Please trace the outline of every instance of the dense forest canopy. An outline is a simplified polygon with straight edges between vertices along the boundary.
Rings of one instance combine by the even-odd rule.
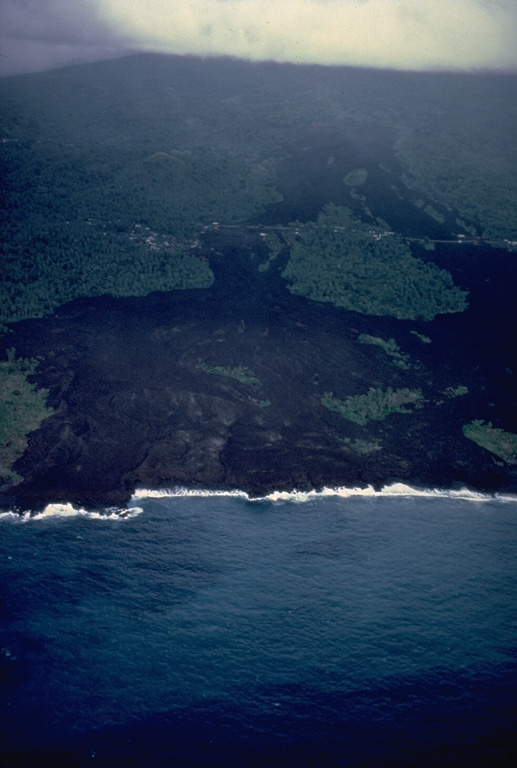
[[[513,353],[505,337],[515,312],[509,294],[517,247],[517,149],[512,132],[517,120],[517,79],[510,75],[390,72],[340,67],[301,66],[173,56],[141,55],[3,80],[2,87],[2,323],[5,345],[0,363],[4,403],[0,489],[20,491],[26,503],[47,484],[49,497],[106,502],[129,495],[133,483],[194,482],[264,490],[269,487],[386,481],[394,476],[447,485],[458,479],[494,489],[515,461]],[[106,477],[106,489],[99,488],[99,471]],[[88,300],[54,311],[80,297]]]
[[[288,281],[291,292],[319,301],[330,302],[336,306],[370,315],[392,315],[400,319],[432,320],[437,314],[462,311],[466,308],[466,296],[464,291],[454,285],[449,273],[413,257],[407,245],[391,233],[360,223],[347,209],[329,205],[319,216],[317,222],[298,227],[296,234],[289,237],[291,248],[289,262],[281,275]]]
[[[248,63],[225,59],[207,61],[185,57],[143,55],[4,80],[2,91],[3,136],[4,278],[2,301],[4,322],[47,314],[60,304],[81,295],[142,295],[160,289],[208,287],[214,279],[208,264],[197,258],[191,247],[201,228],[212,221],[241,222],[258,217],[280,197],[276,189],[278,164],[308,125],[338,125],[353,131],[374,125],[393,131],[393,156],[404,172],[398,182],[427,201],[427,209],[448,212],[470,233],[499,241],[517,239],[515,212],[517,201],[515,142],[509,140],[517,109],[516,79],[505,75],[419,74],[304,66]],[[365,185],[349,185],[351,175],[343,185],[355,196]],[[358,173],[353,164],[348,173]]]

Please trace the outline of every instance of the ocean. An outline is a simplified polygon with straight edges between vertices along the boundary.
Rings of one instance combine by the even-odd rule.
[[[255,501],[242,494],[138,491],[127,509],[95,513],[56,505],[35,516],[2,515],[2,747],[5,766],[305,766],[501,766],[510,761],[516,750],[517,616],[517,498],[455,492],[422,492],[397,485],[383,492],[342,490],[305,494],[277,494]]]

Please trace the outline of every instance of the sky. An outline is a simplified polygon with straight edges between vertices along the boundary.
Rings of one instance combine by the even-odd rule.
[[[206,56],[228,55],[246,59],[419,70],[471,70],[488,69],[517,71],[517,0],[0,0],[0,71],[4,75],[48,69],[73,63],[101,60],[136,52],[157,52]]]

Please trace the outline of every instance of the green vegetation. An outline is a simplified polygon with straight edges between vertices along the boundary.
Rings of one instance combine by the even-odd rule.
[[[354,168],[344,177],[343,182],[348,186],[353,187],[361,185],[365,183],[368,177],[368,171],[364,168]]]
[[[201,225],[213,219],[230,221],[248,216],[272,197],[267,191],[268,173],[205,150],[191,151],[178,165],[146,160],[137,147],[132,153],[113,147],[88,151],[33,142],[29,146],[16,144],[4,155],[4,267],[2,293],[2,309],[4,323],[47,314],[60,304],[80,296],[107,294],[117,296],[144,295],[152,291],[209,287],[213,281],[213,274],[207,262],[197,257],[190,243]]]
[[[208,62],[191,57],[142,55],[3,80],[1,101],[2,131],[3,287],[1,301],[4,322],[45,315],[64,302],[86,294],[143,295],[151,291],[208,287],[214,279],[208,264],[196,257],[192,245],[203,226],[215,220],[227,223],[257,219],[269,204],[280,199],[275,189],[277,161],[285,156],[305,125],[341,125],[344,134],[359,135],[363,128],[392,133],[395,154],[403,169],[403,182],[414,191],[414,199],[430,213],[450,212],[466,232],[498,240],[517,240],[517,143],[510,139],[517,112],[515,77],[504,76],[402,73],[250,63],[219,59]],[[461,311],[465,296],[432,265],[412,259],[406,246],[396,237],[379,237],[355,226],[340,245],[302,242],[293,250],[286,276],[293,292],[370,314],[393,314],[397,317],[430,319],[440,312]],[[354,168],[343,178],[353,198],[366,177],[366,168]],[[157,249],[131,235],[137,226],[156,234]],[[319,270],[325,260],[321,284],[315,284],[313,262]],[[346,254],[349,263],[344,277],[336,262]],[[393,173],[390,155],[379,167]],[[338,163],[333,155],[328,158],[329,169]],[[258,267],[265,272],[272,259]],[[394,178],[400,188],[400,172]]]
[[[473,441],[481,447],[489,451],[510,464],[517,464],[517,434],[507,432],[499,428],[494,428],[491,422],[486,423],[482,420],[476,420],[462,427],[464,436]]]
[[[226,366],[210,366],[201,361],[198,361],[197,368],[207,373],[231,378],[237,380],[239,383],[256,388],[260,388],[262,385],[261,381],[257,378],[253,371],[245,366],[239,365],[234,367]],[[260,401],[256,403],[258,405],[264,401]]]
[[[467,307],[466,292],[455,286],[449,273],[413,257],[407,245],[398,237],[384,233],[382,229],[361,223],[345,208],[329,205],[321,211],[317,221],[298,226],[299,236],[288,234],[287,239],[291,247],[290,258],[282,275],[288,282],[290,292],[314,300],[331,303],[338,307],[370,315],[391,315],[400,319],[413,319],[432,320],[437,314],[462,311]]]
[[[253,402],[257,407],[262,408],[266,408],[270,406],[272,402],[268,399],[262,399],[260,400],[253,400]]]
[[[273,262],[274,262],[281,253],[283,249],[283,244],[279,237],[274,233],[268,233],[265,241],[267,246],[268,254],[268,259],[258,265],[258,269],[260,272],[264,272],[268,270]]]
[[[8,257],[6,261],[7,275],[1,287],[2,321],[6,323],[48,314],[61,304],[81,296],[91,296],[107,294],[114,296],[140,296],[155,291],[179,289],[208,288],[213,282],[213,274],[208,264],[186,253],[171,254],[166,252],[150,253],[146,248],[119,244],[119,248],[110,249],[106,240],[95,254],[85,250],[78,245],[65,252],[56,246],[52,251],[54,258],[49,255],[50,249],[37,252],[29,250],[25,251],[26,260],[18,262]],[[26,282],[24,274],[31,260],[33,280]],[[56,279],[56,274],[60,274],[60,279]],[[38,254],[45,256],[39,259]]]
[[[3,92],[2,197],[4,254],[3,258],[2,315],[4,323],[50,313],[60,304],[80,296],[107,294],[118,296],[142,295],[159,290],[206,288],[213,284],[213,274],[207,262],[197,257],[192,245],[203,226],[213,221],[238,222],[261,213],[266,205],[280,199],[274,188],[273,158],[263,151],[262,131],[256,131],[256,111],[223,100],[229,93],[223,78],[213,92],[200,81],[192,93],[178,83],[177,60],[171,59],[166,64],[149,58],[149,67],[136,57],[111,65],[107,63],[21,78],[16,83],[7,80]],[[134,235],[136,226],[155,238],[155,247]]]
[[[423,245],[424,250],[429,251],[434,251],[435,249],[435,243],[427,237],[423,237],[421,241],[422,247]]]
[[[517,186],[509,171],[517,162],[515,142],[509,141],[509,127],[515,120],[500,103],[501,93],[490,93],[488,87],[483,97],[479,92],[470,103],[467,98],[459,99],[447,112],[448,120],[443,116],[435,121],[436,113],[431,114],[431,102],[414,112],[415,129],[402,134],[395,146],[397,156],[410,173],[403,177],[407,187],[421,190],[438,205],[459,213],[463,228],[471,234],[494,240],[517,239],[517,224],[515,216],[517,205]],[[508,103],[508,107],[515,113],[515,103]],[[447,98],[455,98],[450,93]],[[467,109],[461,114],[464,105]],[[507,98],[516,99],[508,94]]]
[[[478,233],[475,227],[471,226],[470,226],[465,222],[462,220],[457,218],[456,221],[459,227],[460,227],[473,237],[476,237]]]
[[[423,343],[428,344],[432,343],[432,342],[431,338],[424,334],[422,334],[414,330],[410,331],[410,333],[414,335]]]
[[[445,219],[444,215],[438,211],[431,205],[429,204],[425,206],[424,211],[426,214],[440,223],[444,223]]]
[[[410,359],[409,355],[402,353],[396,341],[392,338],[385,340],[380,337],[375,337],[368,334],[359,334],[357,341],[362,344],[367,344],[380,347],[392,360],[393,364],[404,370],[409,370],[411,367]]]
[[[517,239],[517,177],[514,170],[517,165],[517,142],[513,141],[512,127],[517,124],[517,81],[513,75],[462,74],[426,73],[389,77],[375,76],[361,77],[362,99],[355,89],[346,100],[334,97],[334,111],[342,119],[353,117],[360,124],[376,123],[390,127],[399,134],[394,146],[396,157],[405,169],[404,182],[416,192],[415,197],[424,198],[433,205],[458,214],[476,233],[490,240]]]
[[[467,386],[463,385],[459,385],[455,387],[451,386],[446,389],[444,393],[447,397],[453,398],[466,395],[469,391]]]
[[[27,444],[27,437],[29,433],[39,428],[40,424],[54,412],[46,406],[48,390],[38,389],[28,381],[28,377],[34,373],[38,364],[38,360],[16,359],[14,349],[8,350],[8,360],[0,363],[0,485],[11,486],[21,479],[12,469],[15,462],[25,451]]]
[[[365,427],[368,422],[376,420],[383,420],[388,416],[395,413],[408,413],[412,411],[405,406],[410,405],[420,408],[424,398],[420,389],[412,390],[406,388],[395,390],[389,387],[384,391],[380,389],[371,387],[367,394],[348,397],[345,401],[334,397],[333,392],[325,392],[321,399],[322,405],[330,410],[335,412],[344,418]]]

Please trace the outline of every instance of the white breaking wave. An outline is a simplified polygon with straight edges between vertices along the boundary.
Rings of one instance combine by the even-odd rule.
[[[81,517],[96,520],[124,520],[132,518],[143,512],[143,509],[139,507],[117,508],[107,508],[104,510],[88,510],[80,507],[76,507],[70,503],[60,504],[48,504],[42,511],[34,512],[29,510],[22,513],[18,513],[11,511],[0,513],[0,521],[5,520],[9,520],[17,522],[22,522],[39,521],[52,518],[66,518]]]
[[[247,492],[239,490],[212,490],[190,489],[179,487],[168,489],[154,489],[140,488],[135,491],[132,500],[154,499],[184,497],[199,497],[203,498],[216,497],[240,498],[250,502],[259,501],[302,503],[320,498],[338,497],[342,498],[363,497],[373,498],[386,497],[405,497],[436,498],[462,500],[479,502],[496,501],[507,503],[517,503],[517,496],[508,494],[490,494],[473,491],[466,488],[457,490],[437,489],[419,489],[400,483],[394,483],[377,491],[371,485],[364,488],[355,488],[341,487],[333,488],[325,487],[320,490],[300,491],[296,490],[288,491],[274,491],[261,497],[251,497]]]
[[[41,512],[27,511],[20,513],[10,511],[0,512],[0,521],[26,522],[43,520],[52,518],[63,519],[77,517],[103,521],[128,520],[142,513],[143,509],[139,506],[131,506],[135,502],[151,499],[184,498],[237,498],[248,502],[295,503],[304,503],[318,499],[336,497],[345,499],[361,497],[372,498],[424,498],[461,500],[481,503],[493,501],[517,504],[517,495],[509,494],[491,494],[478,492],[467,489],[431,489],[417,488],[401,483],[395,483],[376,491],[372,486],[351,488],[345,487],[325,487],[321,490],[299,491],[274,491],[261,497],[253,497],[243,490],[208,490],[179,487],[158,489],[140,488],[135,491],[128,506],[121,508],[108,508],[101,510],[88,510],[69,503],[61,504],[48,504]]]
[[[147,499],[169,498],[176,497],[199,497],[203,498],[214,497],[228,497],[241,498],[247,500],[252,500],[246,492],[238,490],[212,490],[190,489],[179,487],[175,487],[170,489],[155,489],[141,488],[136,490],[132,496],[132,500]]]

